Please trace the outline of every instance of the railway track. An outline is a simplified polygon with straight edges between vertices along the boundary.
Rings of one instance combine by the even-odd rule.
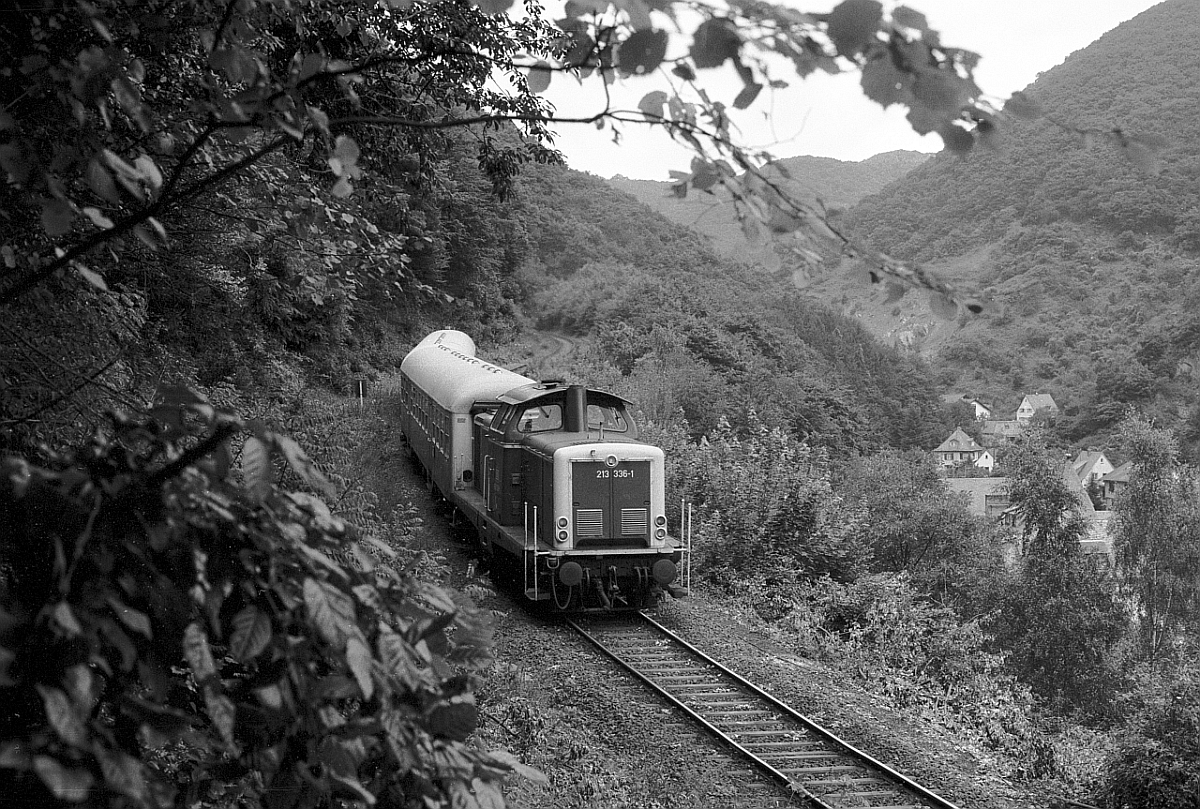
[[[813,806],[823,809],[958,809],[953,803],[931,792],[844,741],[695,648],[645,615],[638,613],[620,616],[586,617],[567,621],[572,627],[618,663],[751,762],[771,778],[791,788]]]

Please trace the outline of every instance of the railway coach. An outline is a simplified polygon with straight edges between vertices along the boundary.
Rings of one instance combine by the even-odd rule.
[[[558,381],[536,381],[478,358],[472,338],[459,331],[441,330],[428,335],[401,363],[401,428],[411,451],[433,487],[467,519],[496,579],[520,586],[526,598],[565,612],[648,607],[676,583],[682,552],[680,541],[668,535],[664,489],[664,458],[662,450],[639,440],[629,402],[616,395]]]

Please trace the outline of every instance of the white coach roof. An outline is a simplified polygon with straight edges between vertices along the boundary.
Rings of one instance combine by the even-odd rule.
[[[442,330],[429,334],[402,361],[401,372],[441,406],[454,413],[468,413],[475,402],[483,400],[494,400],[511,389],[532,383],[533,380],[475,357],[476,348],[472,339],[462,331]]]

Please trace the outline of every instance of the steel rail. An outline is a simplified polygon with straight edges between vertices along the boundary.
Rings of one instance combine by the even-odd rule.
[[[665,627],[640,612],[620,618],[598,619],[570,619],[566,622],[592,644],[765,773],[803,796],[818,809],[848,809],[852,806],[879,809],[955,809],[959,807],[859,749],[717,661]],[[837,775],[827,779],[794,777],[750,748],[754,743],[743,743],[686,703],[683,696],[672,691],[663,679],[693,679],[707,676],[709,683],[692,683],[688,686],[710,687],[709,696],[727,694],[730,699],[745,695],[768,707],[768,717],[757,721],[763,724],[784,724],[784,720],[769,715],[773,712],[795,724],[803,734],[820,739],[824,749],[813,749],[813,740],[791,738],[776,742],[758,742],[773,750],[773,756],[794,757],[803,762],[839,761],[848,763],[793,769],[793,773],[808,770],[811,775]],[[602,638],[604,631],[626,628],[639,632],[643,626],[658,639],[665,639],[696,665],[691,674],[665,674],[646,671]],[[728,715],[754,713],[753,705],[734,703],[711,703],[709,707],[736,707],[740,710],[724,712]],[[794,736],[797,731],[785,729],[750,731],[760,736]],[[734,688],[726,693],[712,689]],[[857,791],[835,792],[848,787]]]

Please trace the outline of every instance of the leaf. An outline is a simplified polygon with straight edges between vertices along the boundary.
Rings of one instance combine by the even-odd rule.
[[[273,483],[274,471],[271,462],[269,450],[266,444],[258,438],[253,436],[246,439],[242,452],[241,461],[241,472],[246,486],[254,495],[259,497],[263,496]]]
[[[94,777],[85,769],[66,768],[57,760],[48,756],[39,755],[33,758],[33,769],[45,785],[55,797],[65,801],[77,803],[85,801],[94,783]]]
[[[335,140],[335,147],[329,162],[338,176],[344,176],[348,175],[354,178],[361,176],[361,171],[357,167],[357,163],[361,155],[360,149],[353,138],[340,134]]]
[[[488,753],[488,757],[502,766],[511,770],[521,777],[538,784],[549,784],[549,779],[540,771],[520,761],[514,754],[504,750],[495,750]]]
[[[909,77],[897,69],[889,55],[882,55],[868,61],[863,67],[861,73],[861,85],[865,95],[885,108],[902,100],[904,95],[903,86]]]
[[[376,797],[361,784],[356,778],[337,774],[331,774],[331,779],[335,782],[347,788],[369,806],[374,806],[377,802]]]
[[[350,196],[353,192],[353,184],[345,177],[341,177],[337,181],[331,188],[331,192],[333,196],[340,199],[344,199]]]
[[[422,678],[413,655],[406,641],[387,624],[380,622],[377,643],[379,657],[387,671],[395,676],[407,687],[414,690],[421,684]]]
[[[947,124],[938,129],[938,133],[942,138],[946,148],[959,155],[964,155],[972,150],[974,143],[974,138],[971,133],[959,126],[952,124]]]
[[[741,39],[733,23],[723,18],[708,19],[695,29],[690,54],[694,63],[697,68],[719,68],[725,61],[737,58],[741,43]]]
[[[1019,90],[1011,96],[1005,104],[1003,110],[1018,118],[1030,120],[1039,118],[1044,115],[1044,111],[1040,104],[1027,94]]]
[[[161,246],[152,230],[143,225],[139,224],[134,227],[134,233],[146,246],[155,251]]]
[[[108,229],[113,227],[114,223],[97,208],[89,206],[81,209],[82,213],[95,225],[103,229]]]
[[[567,18],[557,22],[569,36],[572,45],[562,57],[562,63],[570,67],[579,67],[586,64],[592,56],[596,43],[586,28],[586,24]]]
[[[474,800],[481,809],[506,809],[506,804],[503,792],[496,783],[476,777],[472,779],[471,784]]]
[[[643,75],[655,71],[665,58],[668,41],[667,31],[646,29],[637,31],[620,44],[617,54],[617,65],[623,76]]]
[[[272,436],[274,444],[282,453],[290,468],[306,484],[332,500],[337,494],[335,487],[310,459],[299,444],[295,440],[277,433]]]
[[[65,672],[64,681],[68,694],[72,701],[86,711],[90,711],[95,701],[94,680],[91,670],[87,664],[81,663],[70,667]]]
[[[90,189],[101,198],[112,204],[119,204],[121,200],[119,191],[108,169],[101,163],[99,159],[93,158],[85,171],[85,179]]]
[[[853,57],[863,50],[877,35],[882,19],[883,11],[882,4],[876,0],[845,0],[830,12],[827,24],[827,34],[835,46],[839,55]]]
[[[217,689],[215,685],[210,684],[204,688],[204,692],[206,711],[225,743],[231,747],[236,747],[234,732],[236,717],[236,708],[231,700]]]
[[[144,805],[148,796],[146,782],[142,763],[128,754],[118,751],[109,751],[99,747],[97,754],[102,774],[107,787]]]
[[[751,82],[753,83],[746,84],[733,101],[733,106],[737,109],[745,109],[751,105],[763,88],[763,84]]]
[[[430,732],[436,736],[461,742],[465,742],[478,726],[478,713],[473,694],[457,695],[447,702],[438,703],[428,712],[427,723]]]
[[[550,87],[552,76],[551,65],[544,60],[538,60],[529,70],[527,76],[527,82],[530,92],[537,94],[545,92]]]
[[[42,697],[48,722],[62,740],[74,747],[83,749],[88,746],[89,736],[85,718],[79,715],[77,707],[63,691],[38,684],[35,686]]]
[[[505,13],[513,4],[513,0],[471,0],[472,4],[477,7],[486,14],[493,15]]]
[[[52,614],[59,626],[66,630],[72,637],[82,633],[82,627],[67,602],[63,601],[58,603],[53,609]]]
[[[373,696],[374,686],[371,671],[371,666],[373,659],[369,648],[357,632],[348,638],[346,646],[346,661],[362,693],[363,698],[369,700]]]
[[[638,103],[638,109],[648,118],[654,121],[662,120],[664,116],[664,108],[668,100],[668,96],[666,92],[660,90],[656,90],[646,94]]]
[[[609,0],[567,0],[565,7],[565,14],[569,17],[575,18],[590,13],[602,13],[608,8]]]
[[[157,192],[162,186],[163,182],[163,178],[160,171],[152,158],[144,154],[135,159],[134,164],[140,175],[149,185],[153,192]]]
[[[152,630],[150,620],[144,613],[129,607],[110,595],[105,599],[119,620],[134,631],[148,638],[152,638]]]
[[[310,619],[326,642],[340,650],[355,628],[355,613],[353,601],[345,594],[326,584],[311,577],[306,577],[303,584],[304,600]]]
[[[906,6],[898,6],[890,12],[893,24],[901,27],[918,30],[923,34],[929,31],[929,27],[926,16],[922,13]]]
[[[650,9],[645,0],[613,0],[613,5],[627,13],[630,25],[636,32],[652,27],[652,21],[650,15]]]
[[[678,77],[689,82],[696,80],[696,74],[692,67],[684,62],[680,62],[675,65],[671,72]]]
[[[63,200],[55,199],[42,199],[41,223],[47,235],[55,238],[65,235],[71,230],[74,213],[69,204]]]
[[[192,622],[186,627],[183,640],[183,647],[184,655],[190,667],[197,682],[202,683],[210,678],[215,677],[217,672],[214,659],[205,632],[198,622]]]
[[[269,617],[251,604],[239,611],[232,620],[233,632],[230,638],[230,653],[240,662],[247,662],[258,656],[270,643],[272,636],[272,629]]]

